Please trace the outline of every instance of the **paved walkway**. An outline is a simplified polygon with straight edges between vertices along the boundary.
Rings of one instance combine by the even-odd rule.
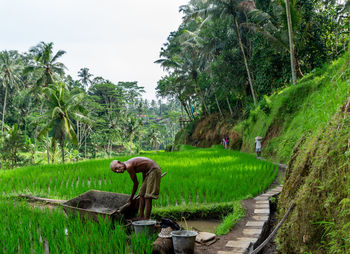
[[[282,185],[276,187],[261,195],[254,198],[255,202],[254,213],[249,219],[243,229],[241,237],[236,237],[228,241],[225,247],[225,250],[218,251],[217,254],[239,254],[248,253],[248,249],[251,244],[255,244],[258,240],[263,231],[264,224],[267,223],[270,215],[270,208],[269,199],[273,196],[280,193],[282,190]]]

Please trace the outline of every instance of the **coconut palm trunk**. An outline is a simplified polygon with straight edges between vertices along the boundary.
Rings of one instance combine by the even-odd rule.
[[[195,83],[199,93],[201,99],[202,105],[203,105],[205,110],[207,114],[210,114],[210,111],[209,113],[208,108],[205,101],[203,93],[198,83],[198,81],[197,77],[194,77]]]
[[[293,30],[291,17],[290,6],[290,2],[289,0],[285,0],[286,6],[286,10],[288,29],[289,38],[290,52],[291,69],[292,73],[292,80],[293,84],[296,84],[297,82],[296,74],[295,59],[295,54],[293,36]]]
[[[233,117],[233,112],[230,104],[229,101],[228,97],[226,95],[226,101],[228,105],[231,117],[232,115]]]
[[[49,144],[49,140],[48,131],[46,134],[46,141],[47,155],[47,159],[49,165],[50,163],[50,159]]]
[[[216,94],[215,93],[215,98],[218,109],[222,118],[224,118],[223,114],[220,107]]]
[[[181,99],[180,102],[182,105],[184,109],[190,120],[192,120],[191,114],[190,114],[186,104],[185,104]]]
[[[64,138],[63,138],[60,143],[61,149],[61,153],[62,163],[64,164],[65,163],[65,159],[64,144]]]
[[[5,120],[6,108],[7,100],[8,86],[5,86],[5,95],[3,108],[2,121],[2,133],[4,129]]]
[[[86,160],[87,156],[87,138],[88,130],[86,129],[85,133],[85,137],[84,152],[84,157]],[[84,130],[86,127],[86,125],[84,125]]]
[[[245,66],[248,78],[248,80],[252,95],[255,107],[257,104],[257,102],[255,92],[253,86],[251,75],[248,64],[241,37],[240,32],[239,26],[238,23],[237,19],[234,15],[234,20],[237,36],[240,47],[242,53]]]

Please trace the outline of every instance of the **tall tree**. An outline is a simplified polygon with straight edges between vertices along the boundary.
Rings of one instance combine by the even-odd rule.
[[[232,18],[239,46],[242,56],[247,75],[249,85],[255,106],[257,103],[256,94],[253,85],[253,81],[250,69],[248,63],[246,51],[244,45],[242,38],[241,33],[239,22],[239,16],[240,12],[244,12],[254,10],[255,6],[254,2],[250,0],[213,0],[207,5],[202,8],[188,8],[192,11],[186,13],[187,16],[194,18],[198,16],[204,17],[204,22],[211,18],[218,17],[224,18],[227,17]],[[198,1],[191,1],[191,3],[198,3]]]
[[[239,18],[243,11],[244,17],[246,12],[255,9],[254,1],[250,0],[213,0],[211,1],[205,1],[207,2],[206,6],[201,4],[202,1],[191,1],[189,5],[194,5],[194,7],[184,6],[180,7],[180,10],[184,11],[185,15],[184,20],[189,20],[200,16],[204,18],[204,22],[208,22],[208,20],[219,17],[223,19],[227,18],[232,19],[233,24],[234,28],[237,38],[239,48],[240,48],[244,64],[250,89],[253,99],[255,106],[257,103],[256,94],[253,85],[253,80],[251,72],[248,63],[247,56],[241,33],[239,22]]]
[[[36,83],[33,88],[34,93],[40,95],[42,87],[47,87],[51,84],[54,84],[58,79],[64,75],[64,71],[66,68],[64,64],[56,61],[67,52],[60,50],[54,55],[53,48],[53,44],[51,41],[50,43],[40,42],[39,44],[32,48],[28,51],[33,55],[34,61],[30,65],[26,67],[24,73],[33,72],[37,78]],[[48,142],[49,140],[48,136],[46,137],[47,145],[47,156],[48,164],[50,159]],[[42,113],[42,106],[40,109],[40,113]]]
[[[81,105],[84,97],[83,93],[72,95],[69,91],[67,87],[64,83],[59,83],[56,85],[51,85],[43,89],[45,95],[44,99],[47,110],[44,115],[44,119],[47,119],[47,123],[41,132],[42,133],[46,133],[50,132],[52,136],[52,145],[54,146],[58,140],[61,148],[61,153],[62,161],[64,164],[65,156],[64,149],[66,140],[69,139],[75,144],[77,143],[77,139],[76,134],[74,130],[73,119],[82,121],[87,120],[85,116],[82,113],[84,110]]]
[[[6,106],[8,93],[8,89],[18,85],[20,83],[21,79],[20,78],[19,71],[21,68],[21,64],[20,66],[15,58],[17,52],[13,52],[3,51],[4,52],[0,52],[0,81],[5,90],[4,102],[3,103],[2,124],[1,130],[3,131],[4,129],[6,110]]]
[[[285,0],[286,6],[286,10],[288,29],[289,38],[290,54],[291,67],[292,75],[292,80],[293,84],[296,84],[297,82],[296,74],[295,59],[294,43],[293,36],[293,28],[291,15],[290,8],[290,2],[289,0]]]
[[[59,79],[59,77],[64,75],[64,70],[67,69],[63,63],[56,61],[66,53],[65,51],[61,50],[57,51],[54,55],[53,48],[53,44],[51,41],[50,43],[40,42],[39,44],[32,48],[28,51],[33,55],[34,61],[27,68],[26,66],[25,72],[30,72],[35,71],[38,78],[36,84],[39,89],[43,86],[47,88],[49,84],[52,84]]]
[[[0,156],[2,157],[3,161],[8,162],[10,168],[12,168],[16,166],[22,159],[20,155],[20,152],[24,152],[27,148],[24,136],[22,135],[21,131],[16,124],[12,127],[6,127],[4,132],[3,143],[4,143],[0,150]]]
[[[85,67],[86,68],[81,68],[79,72],[78,73],[78,77],[80,78],[80,82],[82,83],[85,88],[86,92],[87,91],[92,82],[90,78],[94,76],[90,73],[89,74],[89,69]]]

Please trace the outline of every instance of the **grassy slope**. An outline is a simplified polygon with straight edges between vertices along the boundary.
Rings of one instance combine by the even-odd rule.
[[[286,176],[283,193],[279,202],[280,218],[284,215],[291,202],[295,202],[297,206],[279,232],[278,237],[278,248],[283,253],[350,253],[350,126],[349,108],[345,109],[350,95],[350,51],[333,63],[315,70],[299,81],[298,85],[284,88],[260,102],[256,110],[251,113],[249,119],[233,127],[233,134],[235,130],[243,137],[242,152],[254,152],[254,137],[263,136],[263,156],[275,161],[289,163],[289,170]],[[188,134],[197,138],[196,133],[204,133],[217,132],[217,138],[222,136],[218,128],[209,124],[205,125],[205,119],[194,126]],[[186,136],[178,139],[187,141]],[[203,136],[201,139],[210,140]]]
[[[292,155],[294,147],[302,136],[310,137],[326,126],[326,125],[349,94],[350,86],[348,73],[349,67],[350,55],[349,53],[330,65],[326,65],[322,68],[316,70],[309,74],[301,80],[297,86],[290,86],[265,99],[255,111],[251,113],[250,118],[235,128],[243,134],[243,142],[242,151],[249,152],[253,152],[254,148],[254,140],[255,136],[260,136],[265,137],[263,144],[263,155],[280,162],[288,162]]]
[[[350,253],[350,96],[347,102],[348,108],[345,107],[341,108],[328,124],[311,138],[304,141],[304,144],[295,149],[294,156],[290,161],[283,192],[279,201],[280,213],[280,218],[286,212],[291,202],[295,202],[296,206],[286,222],[280,230],[278,237],[278,247],[284,253]]]
[[[298,85],[286,88],[261,102],[259,107],[250,116],[248,120],[235,127],[243,136],[243,142],[242,151],[253,152],[255,135],[265,137],[263,143],[263,156],[281,162],[289,163],[289,169],[286,176],[283,192],[279,201],[280,219],[294,200],[296,207],[278,234],[278,248],[283,253],[350,253],[350,154],[350,109],[345,106],[350,103],[350,52],[333,63],[311,73],[302,79]]]

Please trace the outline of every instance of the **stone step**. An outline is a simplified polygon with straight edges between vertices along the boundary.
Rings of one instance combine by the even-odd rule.
[[[247,227],[262,227],[265,223],[265,221],[248,221],[246,224]]]
[[[253,229],[252,227],[252,229],[246,228],[247,229],[243,229],[243,234],[247,236],[259,236],[261,234],[262,230],[262,228]]]
[[[269,204],[257,204],[256,203],[255,208],[265,209],[269,209],[270,205],[269,207]]]
[[[253,219],[257,221],[267,221],[268,220],[268,216],[264,215],[255,215],[257,216],[252,216],[252,220]]]
[[[269,201],[267,200],[258,200],[257,199],[256,204],[269,204]]]
[[[245,252],[243,251],[218,251],[217,254],[242,254]]]
[[[254,212],[256,214],[269,214],[270,212],[270,210],[268,209],[255,209]]]
[[[249,243],[255,244],[258,239],[259,238],[249,237],[251,238],[245,237],[240,237],[236,239],[240,241],[251,242]]]
[[[259,201],[263,200],[267,200],[270,198],[267,196],[259,196],[253,199]]]
[[[272,196],[280,193],[282,191],[270,191],[266,193],[267,195]]]
[[[226,245],[226,247],[230,247],[237,248],[247,249],[249,246],[250,242],[245,241],[241,241],[235,240],[237,241],[228,241]]]

